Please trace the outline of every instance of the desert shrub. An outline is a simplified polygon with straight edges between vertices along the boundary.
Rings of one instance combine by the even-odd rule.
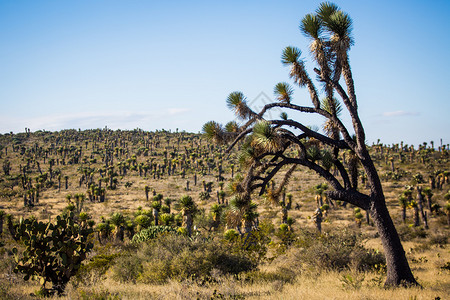
[[[119,281],[140,281],[145,283],[160,284],[167,282],[170,279],[180,280],[188,278],[197,279],[210,277],[213,269],[218,270],[224,274],[236,274],[254,269],[256,265],[252,260],[245,255],[238,253],[233,253],[229,248],[227,244],[217,240],[201,238],[194,239],[181,235],[162,235],[155,239],[139,244],[137,251],[131,253],[123,259],[117,260],[116,264],[112,267],[112,278]]]
[[[427,237],[427,233],[424,228],[420,226],[418,227],[413,227],[409,226],[406,224],[402,224],[396,227],[400,238],[403,241],[409,241],[418,238],[425,238]]]
[[[138,257],[134,255],[127,255],[119,258],[121,259],[116,259],[114,264],[111,268],[112,278],[120,282],[131,282],[135,283],[139,276],[142,271],[142,264]]]
[[[444,234],[440,233],[436,234],[432,234],[429,238],[428,244],[433,245],[435,245],[443,248],[448,242],[448,236]]]
[[[225,243],[229,249],[229,251],[238,255],[245,256],[252,260],[254,264],[258,264],[265,259],[268,249],[268,245],[272,242],[270,237],[275,231],[273,224],[269,221],[262,221],[256,230],[254,230],[247,234],[243,234],[239,235],[237,231],[233,229],[228,230],[224,233],[223,238]]]
[[[95,284],[99,280],[105,275],[107,271],[114,263],[114,259],[120,256],[117,252],[112,254],[101,254],[93,256],[88,262],[81,266],[76,275],[76,282],[86,284],[90,281]]]
[[[366,249],[362,243],[364,239],[361,234],[356,234],[346,230],[338,230],[320,235],[316,235],[314,239],[314,234],[307,230],[302,230],[297,243],[299,247],[298,258],[303,264],[318,270],[342,270],[354,267],[359,270],[367,270],[375,268],[376,266],[385,264],[384,255],[376,251]]]
[[[362,247],[360,248],[354,250],[351,255],[351,260],[352,266],[356,267],[357,270],[363,271],[367,271],[377,269],[386,264],[384,255],[380,252],[376,250],[370,249],[366,249]]]
[[[282,245],[287,246],[291,245],[294,242],[295,238],[295,233],[290,230],[288,225],[286,224],[281,224],[278,229],[275,233],[275,236],[279,238],[281,242]]]

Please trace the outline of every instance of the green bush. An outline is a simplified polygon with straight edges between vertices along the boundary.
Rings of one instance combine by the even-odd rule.
[[[376,266],[385,264],[384,255],[376,251],[367,249],[362,245],[363,239],[362,235],[353,233],[346,230],[329,232],[321,235],[316,235],[307,230],[302,230],[299,234],[298,242],[296,243],[299,248],[298,259],[304,264],[318,270],[344,270],[354,266],[359,270],[369,270],[375,268]]]
[[[111,268],[112,278],[120,282],[131,282],[135,283],[142,272],[143,268],[142,269],[142,264],[139,258],[135,255],[128,255],[126,256],[122,256],[118,259],[115,260],[115,264]]]
[[[76,282],[86,284],[90,281],[94,283],[102,278],[106,273],[109,268],[114,264],[114,260],[120,255],[115,253],[113,254],[101,254],[93,256],[88,262],[81,266],[79,270],[76,275]]]
[[[401,241],[409,241],[418,238],[426,238],[428,234],[427,233],[424,228],[420,226],[418,227],[411,227],[406,224],[402,224],[396,227]]]
[[[193,239],[182,235],[171,235],[161,235],[155,238],[139,244],[137,250],[130,250],[128,254],[123,258],[117,260],[111,269],[112,278],[118,281],[127,281],[134,282],[139,281],[144,283],[159,284],[166,283],[169,279],[182,280],[187,278],[196,279],[210,278],[212,269],[218,270],[223,274],[236,274],[254,269],[257,265],[248,257],[242,253],[234,253],[230,250],[229,245],[218,240],[202,238]]]

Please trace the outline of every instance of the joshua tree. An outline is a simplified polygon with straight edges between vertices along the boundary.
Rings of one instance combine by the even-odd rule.
[[[408,207],[409,203],[407,196],[406,196],[403,194],[399,196],[399,205],[401,206],[402,210],[402,220],[404,224],[406,221],[406,208]]]
[[[3,231],[3,227],[5,212],[2,210],[0,210],[0,238],[2,235]]]
[[[320,208],[317,208],[314,213],[312,219],[316,225],[318,231],[321,233],[321,229],[322,217],[323,216],[322,212]]]
[[[124,232],[125,218],[122,213],[116,212],[111,217],[111,224],[115,225],[114,240],[117,242],[122,242],[124,238]]]
[[[447,223],[450,227],[450,202],[447,202],[444,208],[445,214],[446,212],[447,219]]]
[[[144,214],[140,214],[135,218],[134,222],[137,226],[136,231],[139,232],[143,229],[144,229],[150,226],[151,224],[151,219],[148,215]]]
[[[216,229],[219,227],[220,223],[220,218],[222,210],[222,206],[219,206],[221,205],[214,203],[211,207],[211,212],[213,219],[213,221],[212,228]]]
[[[292,199],[293,195],[290,193],[288,193],[286,194],[287,200],[286,206],[287,210],[290,210],[292,206]]]
[[[414,226],[416,227],[420,225],[419,216],[419,209],[418,204],[416,200],[411,200],[409,204],[409,207],[413,209],[414,209]]]
[[[432,190],[430,187],[425,187],[422,192],[425,196],[427,200],[427,205],[431,215],[432,213],[432,201],[431,199],[433,195]]]
[[[171,205],[173,201],[171,198],[167,197],[165,198],[164,199],[164,204],[169,208],[168,213],[172,212],[171,211]]]
[[[418,206],[422,219],[423,220],[425,229],[429,229],[428,224],[427,217],[426,213],[423,208],[423,200],[422,188],[419,186],[417,186],[417,202]]]
[[[387,271],[386,286],[409,285],[417,284],[409,266],[403,247],[386,205],[385,197],[379,176],[365,143],[365,132],[358,113],[358,105],[352,71],[349,62],[349,51],[354,42],[351,34],[352,28],[352,20],[347,14],[331,3],[322,3],[314,14],[308,14],[301,20],[300,30],[311,39],[310,49],[317,66],[314,70],[324,88],[325,96],[328,103],[327,109],[319,100],[319,90],[307,72],[299,49],[290,46],[285,48],[282,54],[282,63],[290,68],[290,77],[301,87],[307,87],[313,106],[303,106],[295,104],[292,93],[288,92],[276,102],[267,104],[258,112],[253,111],[247,104],[245,96],[240,92],[232,92],[227,99],[227,104],[244,123],[236,132],[229,132],[221,125],[213,121],[206,123],[203,128],[207,137],[219,143],[230,143],[227,152],[243,140],[239,160],[247,171],[237,190],[246,201],[250,202],[252,191],[257,190],[263,195],[268,183],[285,167],[296,165],[304,166],[314,171],[326,180],[331,187],[327,194],[329,198],[346,202],[369,211],[379,233],[386,257]],[[316,114],[326,119],[339,130],[340,137],[324,135],[318,131],[306,126],[300,120],[288,119],[266,119],[265,113],[274,108],[281,108],[295,112]],[[350,177],[351,170],[346,169],[338,154],[346,150],[353,151],[367,177],[369,191],[365,193],[359,192]],[[354,137],[338,116],[334,99],[335,93],[351,118]],[[338,172],[330,173],[330,167],[334,168]]]
[[[355,221],[358,227],[361,228],[363,216],[360,210],[360,208],[355,208],[354,213],[354,215]]]
[[[156,200],[157,201],[153,201],[152,204],[154,223],[155,226],[158,226],[159,217],[159,213],[161,206],[160,202]]]
[[[147,184],[144,188],[145,195],[146,197],[146,201],[150,200],[149,199],[149,193],[151,189]]]
[[[98,235],[98,239],[101,245],[103,243],[107,240],[109,233],[110,229],[108,223],[107,223],[102,222],[97,224],[96,229]]]
[[[186,229],[187,232],[190,237],[192,233],[192,231],[193,219],[194,215],[197,211],[197,207],[191,196],[185,195],[183,196],[182,196],[179,202],[183,216],[183,225]]]
[[[10,174],[11,169],[10,162],[7,160],[6,159],[3,163],[2,167],[3,169],[3,173],[4,171],[5,176],[9,176]]]

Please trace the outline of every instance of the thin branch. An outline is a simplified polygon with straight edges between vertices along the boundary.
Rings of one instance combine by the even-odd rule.
[[[229,152],[235,145],[235,144],[249,133],[252,131],[252,128],[248,128],[239,134],[231,144],[225,151],[225,153],[229,153]]]
[[[291,120],[271,120],[270,122],[273,124],[278,124],[290,126],[297,128],[301,130],[310,137],[313,137],[322,142],[329,145],[339,147],[337,148],[344,149],[351,149],[347,143],[342,140],[335,140],[328,137],[319,133],[308,128],[304,125],[298,122]]]

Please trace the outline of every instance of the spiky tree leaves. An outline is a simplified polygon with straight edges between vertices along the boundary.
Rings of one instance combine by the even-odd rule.
[[[290,77],[294,79],[297,84],[302,87],[307,86],[310,93],[312,102],[316,108],[319,108],[320,104],[318,97],[317,92],[305,68],[304,62],[300,59],[301,53],[300,49],[295,47],[289,46],[283,50],[281,60],[282,64],[291,68],[289,73]]]
[[[118,212],[115,212],[111,217],[111,225],[112,223],[115,227],[115,231],[114,233],[116,242],[122,242],[124,238],[124,232],[125,218],[122,213]]]
[[[277,84],[274,89],[274,93],[277,97],[277,98],[280,102],[290,104],[291,96],[293,93],[293,89],[289,84],[284,82],[281,82]]]
[[[323,98],[321,101],[321,108],[326,111],[330,114],[336,116],[336,117],[340,117],[342,111],[342,107],[340,103],[336,98],[332,97],[331,99],[329,98]],[[339,124],[336,123],[333,119],[329,118],[328,117],[323,125],[323,128],[326,135],[333,139],[337,140],[340,139],[340,133]]]
[[[203,125],[202,130],[208,139],[215,140],[216,143],[221,144],[225,142],[225,133],[223,128],[222,125],[214,121],[209,121]]]
[[[330,16],[336,12],[337,11],[339,11],[339,7],[335,4],[330,2],[324,2],[322,3],[321,3],[316,11],[318,17],[326,24],[329,22]]]
[[[225,128],[226,132],[231,133],[238,133],[239,131],[239,124],[235,121],[232,121],[228,122],[225,126]]]
[[[310,37],[314,39],[319,39],[319,38],[323,31],[322,20],[321,18],[313,14],[307,14],[302,20],[300,25],[300,29],[305,35]]]
[[[227,221],[230,226],[235,227],[239,229],[243,229],[243,233],[250,233],[255,222],[259,215],[257,212],[257,204],[248,200],[244,197],[240,195],[235,195],[230,201],[229,211],[227,215]]]
[[[231,93],[228,97],[226,101],[228,108],[233,111],[236,115],[237,116],[243,120],[246,120],[255,114],[249,107],[247,103],[246,99],[243,93],[238,91],[236,91]]]
[[[331,40],[333,45],[334,49],[339,54],[345,53],[354,43],[353,39],[351,35],[352,27],[352,21],[348,14],[341,11],[337,11],[332,14],[327,22],[325,22],[325,25],[332,34]]]
[[[267,121],[260,121],[255,124],[253,128],[253,132],[251,144],[259,150],[263,152],[274,152],[279,151],[282,146],[282,141],[278,132],[277,128]]]

